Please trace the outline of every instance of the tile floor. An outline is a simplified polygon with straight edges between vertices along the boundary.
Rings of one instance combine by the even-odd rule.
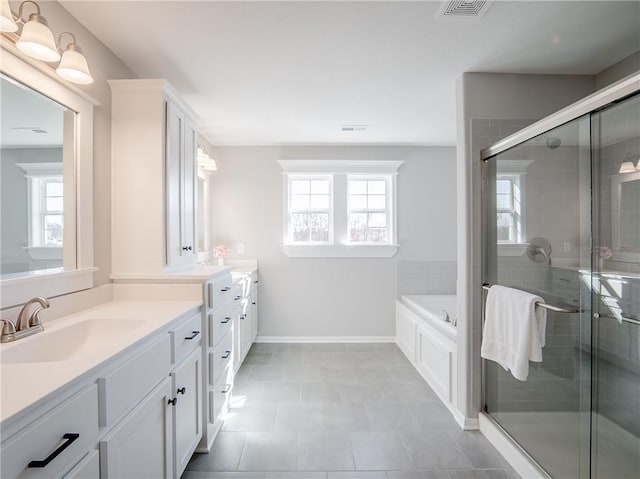
[[[254,344],[237,376],[229,415],[210,454],[195,454],[182,479],[467,479],[515,479],[519,477],[479,432],[463,432],[456,424],[450,413],[394,344]]]

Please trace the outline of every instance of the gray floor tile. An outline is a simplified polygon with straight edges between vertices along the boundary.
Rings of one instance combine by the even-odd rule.
[[[343,402],[359,402],[380,400],[381,396],[377,386],[373,384],[352,383],[343,385],[340,389],[340,395]]]
[[[408,470],[412,469],[411,462],[403,445],[400,435],[395,432],[385,432],[372,431],[368,432],[354,432],[350,433],[350,438],[355,461],[355,466],[357,470]]]
[[[187,467],[188,470],[201,471],[236,471],[246,440],[246,433],[240,432],[220,432],[211,450],[208,454],[194,454]]]
[[[299,403],[301,396],[301,384],[297,382],[265,382],[260,397],[260,401],[264,403],[272,402],[283,403],[287,402],[292,403]]]
[[[322,378],[318,367],[306,366],[300,364],[285,366],[284,371],[284,381],[309,382],[321,382]]]
[[[254,381],[283,381],[284,371],[283,367],[279,366],[263,365],[252,365],[250,372],[247,379]]]
[[[316,345],[316,350],[320,352],[346,352],[346,343],[321,343]]]
[[[302,383],[302,389],[301,402],[340,402],[341,400],[339,385],[334,383],[316,382],[312,383]]]
[[[205,479],[266,479],[267,475],[265,472],[212,472],[207,475]]]
[[[509,464],[479,431],[468,431],[459,430],[447,432],[465,454],[475,469],[486,469],[491,468],[502,469],[509,468]]]
[[[244,432],[269,432],[274,430],[274,426],[277,407],[277,404],[258,404],[256,405],[250,405],[240,408],[234,408],[230,409],[223,427],[223,431]]]
[[[298,434],[297,457],[297,466],[298,470],[322,471],[333,470],[350,470],[354,469],[354,462],[349,439],[348,433],[341,433],[333,431],[321,431],[319,432],[302,432]]]
[[[401,433],[404,443],[413,463],[413,469],[420,470],[463,469],[471,469],[472,467],[468,459],[446,432],[447,431],[437,431],[421,434],[414,434],[405,432]]]
[[[434,402],[418,402],[408,405],[417,422],[422,428],[425,433],[442,430],[459,430],[460,428],[447,408],[443,404]]]
[[[381,471],[358,471],[348,472],[350,471],[342,472],[328,472],[328,479],[386,479],[387,477],[385,472]]]
[[[369,366],[359,366],[354,369],[355,379],[359,382],[364,383],[383,384],[388,383],[392,381],[392,377],[385,368],[381,366],[377,367]]]
[[[255,404],[259,401],[262,391],[264,383],[253,381],[244,381],[234,383],[232,391],[231,406],[233,408],[237,408]]]
[[[486,469],[482,470],[454,470],[448,471],[449,477],[452,479],[509,479],[510,476],[508,475],[507,471],[499,469]]]
[[[374,401],[368,401],[364,403],[372,430],[381,431],[404,431],[413,430],[418,433],[422,431],[408,407],[407,404],[390,402]]]
[[[363,404],[349,403],[324,403],[323,408],[325,429],[328,431],[369,431],[371,428],[367,414]]]
[[[282,403],[277,405],[277,411],[274,428],[275,431],[321,431],[325,429],[324,420],[323,403],[304,403],[298,404]]]
[[[314,472],[298,471],[293,472],[271,472],[266,474],[266,479],[327,479],[327,473],[318,471]]]
[[[296,447],[297,437],[296,433],[286,432],[269,433],[257,432],[247,433],[246,444],[239,462],[238,470],[243,471],[296,471]]]
[[[256,353],[250,352],[244,360],[243,365],[266,365],[270,363],[273,353]]]
[[[185,470],[181,477],[181,479],[208,479],[209,475],[209,473],[200,471],[197,471]]]
[[[430,470],[432,471],[387,471],[387,479],[450,479],[446,471]]]

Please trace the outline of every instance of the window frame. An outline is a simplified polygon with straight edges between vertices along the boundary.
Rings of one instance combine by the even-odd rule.
[[[397,173],[404,161],[334,160],[278,160],[283,172],[283,201],[282,205],[283,219],[283,252],[290,257],[359,258],[386,258],[394,256],[398,249],[397,238]],[[331,211],[329,221],[330,234],[328,242],[292,242],[290,221],[291,181],[295,179],[316,179],[321,177],[330,178],[330,205]],[[348,223],[349,214],[348,201],[348,186],[349,178],[365,177],[372,179],[384,179],[388,213],[388,239],[386,243],[370,242],[350,242]]]
[[[506,214],[512,217],[514,239],[504,240],[498,240],[498,244],[522,244],[525,236],[524,231],[524,216],[522,194],[523,179],[521,174],[515,173],[500,173],[496,175],[496,181],[510,181],[511,190],[510,195],[511,199],[509,208],[500,208],[497,201],[498,192],[496,188],[496,214]],[[516,193],[516,187],[518,191]]]
[[[287,179],[286,216],[285,223],[285,233],[284,231],[285,244],[292,245],[329,245],[334,243],[334,213],[333,190],[333,176],[325,174],[288,174]],[[292,200],[293,192],[292,183],[295,181],[313,181],[322,180],[328,181],[328,208],[324,209],[315,209],[310,207],[306,209],[292,209],[293,202]],[[295,241],[293,238],[293,229],[292,218],[293,214],[312,214],[315,213],[324,213],[328,214],[328,237],[327,241]],[[308,195],[312,196],[311,189]]]
[[[353,175],[347,175],[347,207],[346,211],[347,215],[347,243],[354,245],[384,245],[395,244],[395,240],[394,236],[395,230],[395,226],[393,222],[393,212],[394,206],[393,193],[395,189],[393,186],[393,179],[392,175],[382,175],[378,174],[374,175],[358,174]],[[385,213],[385,219],[386,241],[382,242],[376,241],[355,241],[351,240],[350,225],[350,214],[363,214],[368,214]],[[385,185],[385,190],[384,194],[385,202],[385,208],[381,209],[370,208],[360,209],[352,209],[350,203],[352,194],[350,185],[351,181],[384,181]],[[371,196],[367,190],[366,197]]]

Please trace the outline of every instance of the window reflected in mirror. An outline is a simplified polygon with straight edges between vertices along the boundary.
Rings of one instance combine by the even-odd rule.
[[[65,243],[74,249],[74,240],[67,241],[74,228],[65,231],[65,221],[73,217],[73,198],[75,113],[56,102],[2,74],[0,78],[0,115],[2,119],[0,137],[0,212],[1,226],[0,253],[0,276],[10,277],[20,273],[63,268],[75,269],[75,251],[65,250]]]

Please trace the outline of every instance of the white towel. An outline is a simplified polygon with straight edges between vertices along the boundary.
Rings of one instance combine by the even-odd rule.
[[[528,361],[542,362],[542,348],[545,344],[546,310],[540,307],[536,308],[536,303],[545,303],[541,297],[520,290],[499,286],[492,286],[487,294],[485,320],[481,352],[483,358],[495,361],[506,370],[510,370],[513,376],[517,379],[523,381],[527,379],[529,367]]]

